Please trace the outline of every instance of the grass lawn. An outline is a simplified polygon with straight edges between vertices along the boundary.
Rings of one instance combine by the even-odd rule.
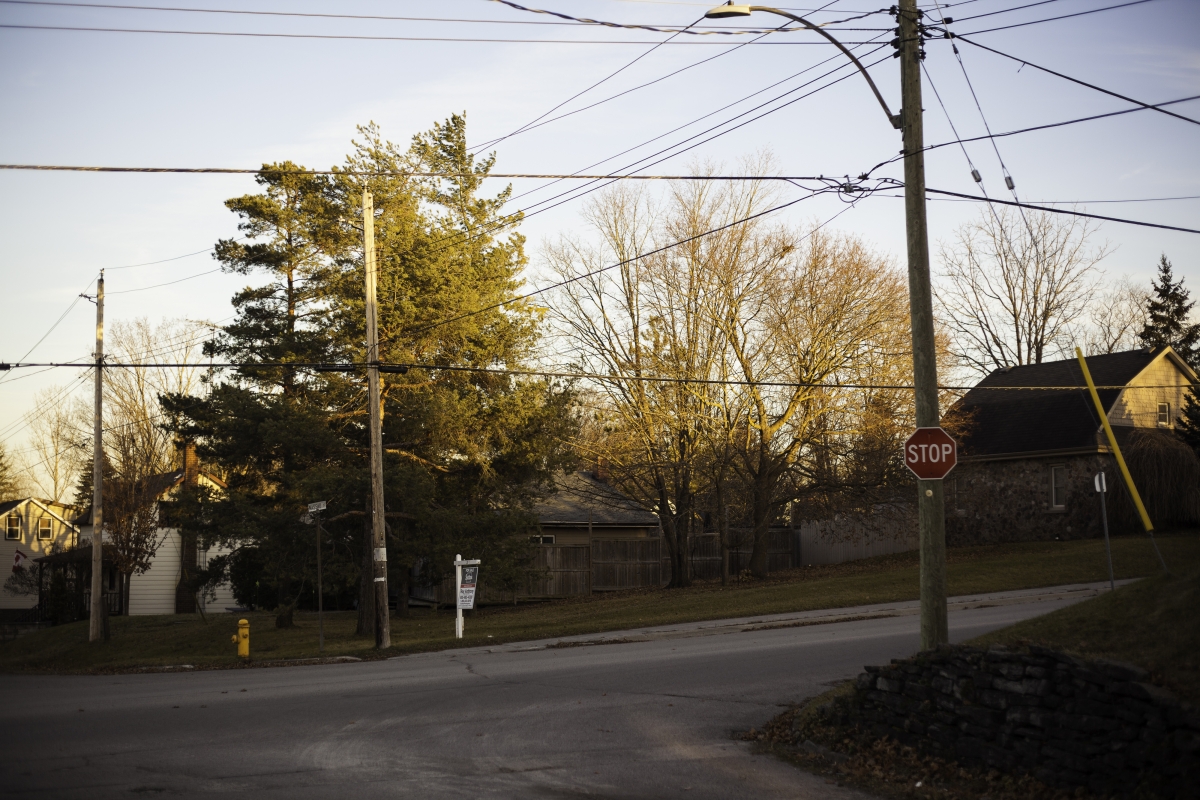
[[[918,560],[915,552],[829,566],[804,568],[776,574],[764,581],[746,581],[726,587],[706,582],[684,590],[631,591],[556,601],[479,609],[468,617],[463,641],[453,639],[453,611],[414,610],[409,618],[392,617],[392,649],[377,654],[371,641],[354,635],[354,612],[326,613],[324,656],[348,655],[363,658],[607,631],[644,626],[918,599]],[[89,646],[86,622],[54,627],[0,644],[0,671],[75,672],[123,671],[148,666],[191,664],[199,668],[240,666],[231,638],[239,615],[219,614],[204,620],[197,616],[113,617],[111,641]],[[1106,580],[1103,541],[1089,541],[1023,543],[955,549],[948,552],[948,591],[951,596]],[[296,627],[276,630],[272,614],[251,613],[251,657],[256,662],[317,657],[317,618],[313,613],[296,613]],[[1113,560],[1118,579],[1154,575],[1159,568],[1148,541],[1139,535],[1113,539]],[[1159,546],[1175,572],[1200,571],[1200,536],[1193,533],[1159,536]]]
[[[973,640],[971,644],[983,647],[998,644],[1014,647],[1037,644],[1069,652],[1084,658],[1104,658],[1136,664],[1151,672],[1153,682],[1167,687],[1180,697],[1193,703],[1200,701],[1200,571],[1193,566],[1189,572],[1182,572],[1181,564],[1171,577],[1159,575],[1044,616],[1028,620]]]

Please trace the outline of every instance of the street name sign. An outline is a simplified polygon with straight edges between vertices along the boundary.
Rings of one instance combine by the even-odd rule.
[[[957,462],[957,445],[954,439],[940,427],[917,428],[906,441],[903,448],[905,464],[916,477],[923,480],[941,480],[953,469]]]

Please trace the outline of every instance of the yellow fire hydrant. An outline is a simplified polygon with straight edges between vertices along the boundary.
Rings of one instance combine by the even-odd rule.
[[[250,653],[249,649],[250,643],[249,623],[247,619],[240,619],[238,623],[238,633],[231,637],[233,643],[237,644],[239,657],[245,658],[249,658]]]

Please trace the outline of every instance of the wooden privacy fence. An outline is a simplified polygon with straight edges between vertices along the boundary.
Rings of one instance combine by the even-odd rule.
[[[599,591],[658,586],[665,582],[660,539],[628,540],[596,539],[589,545],[544,545],[537,548],[534,558],[525,575],[525,583],[516,592],[492,588],[487,582],[487,563],[483,564],[477,594],[478,602],[484,604],[510,603],[519,598],[548,598],[584,595]],[[412,598],[449,605],[455,602],[453,575],[433,587],[414,587],[409,594]]]
[[[693,579],[719,579],[721,575],[721,563],[722,559],[719,533],[706,533],[692,536],[690,540],[689,555]],[[794,530],[786,528],[772,528],[768,534],[768,572],[790,569],[797,564]],[[737,575],[749,566],[752,550],[752,529],[738,529],[730,530],[730,539],[734,543],[729,552],[729,570],[731,575]]]
[[[918,546],[916,521],[911,515],[897,514],[866,517],[851,517],[829,520],[803,522],[797,530],[798,547],[801,565],[832,564],[913,550]]]

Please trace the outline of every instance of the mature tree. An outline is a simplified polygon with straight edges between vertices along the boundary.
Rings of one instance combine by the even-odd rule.
[[[1148,292],[1128,278],[1124,277],[1106,285],[1094,294],[1089,306],[1088,323],[1075,339],[1088,355],[1105,354],[1129,350],[1140,346],[1140,335],[1148,321],[1147,306],[1150,300]]]
[[[46,499],[62,502],[79,470],[82,454],[90,451],[90,414],[86,431],[80,426],[81,405],[67,395],[67,387],[54,386],[34,394],[34,406],[25,418],[30,430],[31,449],[25,460],[31,462],[27,471],[40,495]]]
[[[221,498],[208,498],[196,517],[199,535],[243,548],[275,592],[282,625],[311,580],[312,532],[297,521],[308,501],[325,499],[336,569],[361,563],[360,632],[370,632],[369,497],[367,399],[362,371],[316,371],[287,364],[365,361],[364,268],[361,227],[363,189],[373,196],[382,361],[423,365],[404,374],[385,374],[382,404],[389,567],[405,612],[409,571],[422,559],[432,581],[440,580],[455,552],[473,552],[497,567],[522,555],[512,547],[515,532],[534,524],[524,508],[564,460],[571,429],[567,394],[552,385],[508,375],[530,354],[537,335],[535,312],[514,298],[524,260],[520,236],[497,237],[519,221],[498,213],[508,191],[493,199],[478,196],[493,160],[476,163],[465,149],[465,120],[455,116],[403,150],[384,140],[375,125],[364,127],[345,166],[328,179],[293,174],[294,165],[268,165],[261,175],[265,193],[230,202],[251,242],[221,244],[217,256],[234,269],[266,276],[267,284],[234,297],[239,316],[212,350],[242,364],[203,401],[172,396],[166,402],[182,430],[198,437],[201,454],[227,469],[229,486]],[[443,172],[445,179],[413,179],[411,172]]]
[[[1170,346],[1194,368],[1200,366],[1200,323],[1189,323],[1191,311],[1196,301],[1190,301],[1190,291],[1183,287],[1184,279],[1175,280],[1171,263],[1163,253],[1159,262],[1157,279],[1152,282],[1152,291],[1146,306],[1148,318],[1139,336],[1144,346],[1155,348]]]
[[[943,322],[951,337],[955,354],[963,366],[983,376],[998,368],[1042,362],[1046,357],[1055,357],[1069,345],[1071,329],[1084,317],[1098,280],[1098,264],[1107,254],[1106,246],[1090,247],[1095,230],[1086,220],[1043,212],[1025,211],[1018,213],[988,207],[978,219],[959,228],[953,242],[941,245],[942,274],[936,297]]]
[[[1197,397],[1196,392],[1193,388],[1188,394],[1176,423],[1176,434],[1200,456],[1200,401]]]
[[[4,445],[0,442],[0,502],[20,498],[26,494],[25,477],[10,458]]]

